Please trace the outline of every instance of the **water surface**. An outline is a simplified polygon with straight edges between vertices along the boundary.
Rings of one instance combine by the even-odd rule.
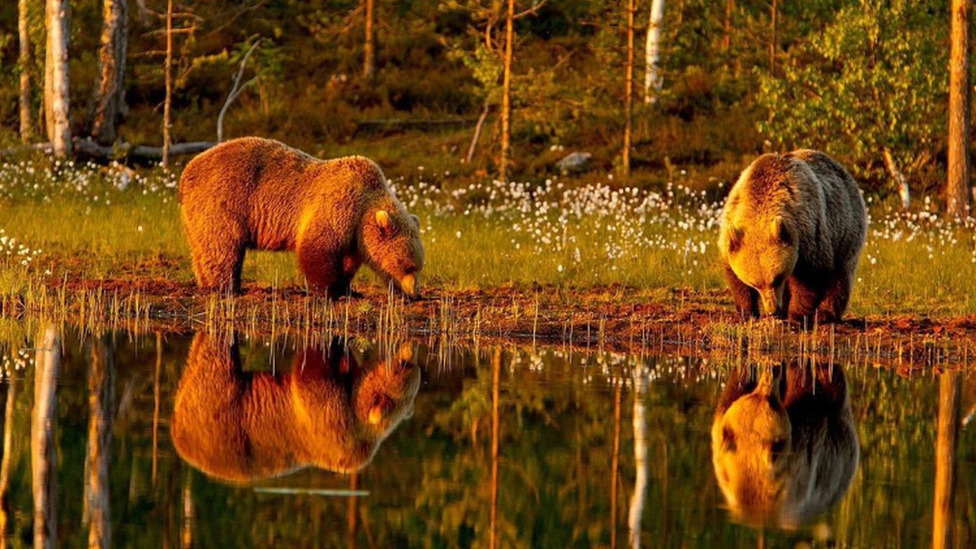
[[[336,339],[306,344],[201,333],[186,336],[111,334],[90,336],[48,328],[22,339],[6,335],[3,385],[2,546],[172,547],[793,547],[803,542],[850,547],[922,547],[953,539],[959,548],[976,544],[974,435],[968,425],[976,384],[962,373],[902,373],[861,364],[820,364],[796,358],[738,367],[708,360],[517,347],[448,349],[412,345],[382,346]],[[959,428],[938,423],[958,416]]]

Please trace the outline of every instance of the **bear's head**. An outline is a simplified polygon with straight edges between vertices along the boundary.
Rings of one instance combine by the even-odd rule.
[[[395,203],[385,207],[376,209],[366,217],[362,233],[363,245],[365,249],[368,263],[375,272],[393,284],[411,298],[419,298],[421,289],[420,274],[424,267],[425,254],[420,234],[420,222],[417,216],[407,213],[403,206]]]
[[[764,515],[776,507],[785,487],[787,463],[784,458],[789,454],[792,443],[792,430],[789,416],[782,403],[779,391],[779,381],[770,369],[760,376],[758,383],[744,388],[747,392],[733,401],[723,410],[721,405],[715,416],[711,432],[714,466],[716,478],[730,508],[738,515]]]
[[[789,160],[775,155],[766,155],[758,160],[744,172],[730,194],[725,209],[719,245],[735,275],[744,283],[758,291],[764,313],[768,315],[782,315],[787,281],[792,274],[799,258],[799,229],[789,211],[791,201],[789,189],[792,167]]]
[[[403,420],[412,416],[414,400],[419,390],[421,378],[420,370],[412,364],[413,355],[411,346],[404,344],[397,355],[379,363],[367,371],[358,381],[354,395],[353,409],[357,420],[378,438],[384,438]]]
[[[307,352],[301,360],[305,365],[297,363],[292,373],[291,398],[296,421],[302,425],[301,434],[304,459],[322,469],[346,473],[356,472],[366,466],[372,459],[379,446],[403,420],[411,416],[421,380],[420,370],[412,362],[412,348],[406,343],[398,352],[385,360],[368,362],[360,366],[348,353],[339,358],[339,370],[322,362],[321,355],[312,356]],[[337,394],[334,390],[336,385],[342,388]]]

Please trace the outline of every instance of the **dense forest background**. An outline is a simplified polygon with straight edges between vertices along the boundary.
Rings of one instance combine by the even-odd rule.
[[[826,150],[846,164],[869,192],[896,191],[898,175],[904,175],[914,193],[939,193],[946,181],[950,2],[927,0],[810,0],[802,2],[755,0],[670,0],[665,7],[660,40],[661,89],[644,90],[645,37],[650,25],[651,0],[634,1],[634,82],[633,141],[630,181],[643,185],[676,181],[704,188],[731,181],[755,154],[804,146]],[[176,1],[172,142],[215,141],[216,121],[246,51],[257,41],[242,78],[253,81],[227,109],[224,137],[255,135],[272,137],[324,157],[355,152],[375,157],[394,177],[419,169],[475,177],[498,173],[505,3],[498,0],[375,0],[375,69],[364,73],[365,0],[250,0],[229,2]],[[591,153],[590,171],[579,179],[607,181],[607,174],[621,171],[629,4],[627,0],[551,0],[533,3],[517,2],[512,68],[512,179],[541,180],[559,172],[554,164],[573,150]],[[161,142],[166,1],[139,0],[129,5],[124,99],[127,108],[118,130],[120,141],[158,146]],[[71,134],[84,137],[98,78],[98,52],[103,6],[100,0],[69,1]],[[17,4],[9,1],[0,6],[0,112],[2,142],[15,143],[18,125]],[[30,2],[27,10],[34,55],[35,114],[40,110],[45,40],[43,2]],[[480,114],[488,113],[470,163],[465,161]]]

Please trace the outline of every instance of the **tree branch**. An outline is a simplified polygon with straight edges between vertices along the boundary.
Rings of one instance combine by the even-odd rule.
[[[248,81],[242,86],[241,82],[246,66],[248,60],[252,53],[260,43],[261,39],[259,37],[250,47],[242,58],[238,71],[235,77],[233,86],[226,100],[219,113],[217,121],[217,143],[223,142],[223,119],[230,105],[240,94],[245,88],[256,80],[257,76]]]

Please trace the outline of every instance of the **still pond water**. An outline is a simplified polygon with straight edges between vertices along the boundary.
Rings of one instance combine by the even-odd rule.
[[[976,435],[968,425],[976,384],[966,373],[901,373],[864,364],[816,364],[797,360],[740,367],[709,360],[514,347],[444,350],[415,345],[384,349],[360,341],[301,344],[234,337],[111,334],[97,338],[49,328],[18,342],[4,341],[3,424],[1,546],[116,547],[500,547],[930,547],[951,539],[958,548],[976,545]],[[958,429],[938,425],[940,419],[959,418]]]

